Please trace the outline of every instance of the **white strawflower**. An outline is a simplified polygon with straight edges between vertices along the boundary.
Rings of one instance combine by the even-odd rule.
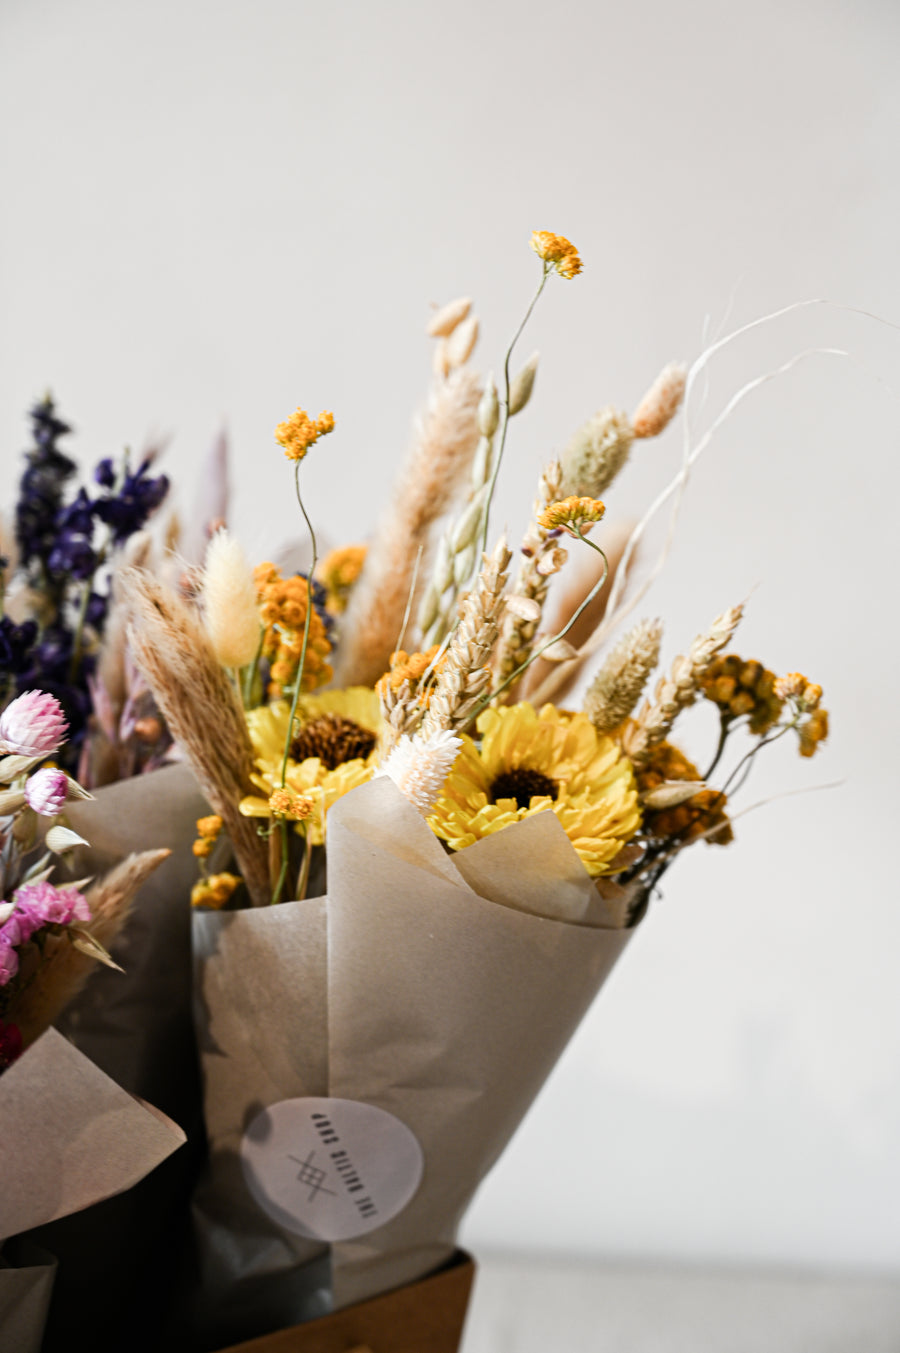
[[[424,816],[433,809],[462,744],[461,738],[446,730],[440,730],[425,738],[406,735],[400,737],[390,755],[376,774],[390,777],[410,803]]]
[[[225,668],[240,668],[253,661],[259,647],[261,627],[258,599],[251,569],[241,545],[222,528],[213,535],[208,545],[203,578],[202,593],[206,628],[219,662]]]

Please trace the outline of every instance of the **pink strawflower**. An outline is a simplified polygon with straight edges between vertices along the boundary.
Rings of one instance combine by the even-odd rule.
[[[61,812],[66,800],[69,781],[65,773],[57,768],[45,767],[37,771],[25,782],[24,793],[27,804],[40,815],[52,817]]]
[[[16,910],[0,931],[0,939],[15,922],[26,940],[37,930],[48,924],[66,925],[74,921],[83,924],[92,920],[86,899],[75,886],[58,887],[46,881],[23,885],[14,895]]]
[[[18,955],[15,948],[0,933],[0,987],[4,986],[16,975],[19,965]]]
[[[59,701],[50,694],[36,690],[26,692],[10,703],[0,715],[0,751],[30,757],[47,755],[55,751],[64,740],[68,725]]]

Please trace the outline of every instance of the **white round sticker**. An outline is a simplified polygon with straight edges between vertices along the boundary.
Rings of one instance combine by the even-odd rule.
[[[423,1155],[416,1137],[400,1120],[384,1110],[361,1102],[334,1098],[301,1098],[277,1102],[255,1116],[241,1141],[241,1158],[246,1182],[256,1202],[275,1222],[293,1233],[325,1242],[348,1240],[374,1230],[399,1213],[415,1194],[423,1173]]]

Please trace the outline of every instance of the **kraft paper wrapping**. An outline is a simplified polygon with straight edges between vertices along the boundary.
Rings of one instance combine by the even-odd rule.
[[[40,1353],[56,1268],[56,1261],[52,1256],[26,1240],[22,1240],[4,1245],[0,1258],[0,1346],[19,1353]]]
[[[203,1152],[202,1105],[192,1017],[189,890],[199,874],[191,848],[196,818],[210,811],[187,765],[175,765],[98,789],[95,800],[69,803],[65,812],[74,829],[91,844],[69,856],[72,877],[100,876],[132,852],[161,847],[172,851],[136,895],[124,928],[111,951],[125,972],[116,972],[97,964],[82,992],[57,1021],[57,1028],[123,1089],[155,1105],[187,1132],[189,1142],[137,1187],[39,1231],[32,1238],[59,1259],[44,1351],[69,1350],[80,1338],[91,1343],[92,1353],[118,1353],[126,1338],[133,1353],[154,1346],[153,1323],[163,1318],[166,1295],[173,1289],[183,1263],[179,1237],[187,1238],[189,1202]],[[135,1328],[133,1311],[140,1307],[147,1314]],[[96,1286],[102,1272],[102,1301]],[[92,1291],[98,1299],[84,1301]]]
[[[83,1209],[132,1187],[185,1141],[184,1133],[171,1121],[121,1089],[52,1028],[0,1077],[0,1135],[7,1164],[15,1167],[5,1172],[0,1207],[0,1241]]]
[[[328,814],[328,898],[253,911],[195,916],[199,1028],[212,1168],[198,1199],[198,1238],[221,1320],[215,1332],[223,1343],[317,1315],[321,1300],[321,1260],[324,1248],[284,1230],[256,1206],[244,1182],[238,1152],[244,1131],[260,1109],[282,1100],[317,1094],[362,1101],[392,1113],[414,1133],[424,1153],[424,1177],[410,1204],[380,1229],[330,1247],[331,1299],[337,1309],[421,1277],[451,1257],[458,1222],[478,1186],[506,1145],[628,940],[630,931],[599,929],[597,893],[553,813],[539,814],[449,857],[425,823],[388,779],[377,779],[345,796]],[[279,1295],[278,1313],[254,1302],[254,1290]],[[317,1260],[314,1276],[301,1272],[309,1260]]]

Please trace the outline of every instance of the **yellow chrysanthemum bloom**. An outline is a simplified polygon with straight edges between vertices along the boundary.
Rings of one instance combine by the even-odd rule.
[[[533,231],[530,242],[531,247],[544,262],[555,267],[557,272],[565,278],[570,279],[579,274],[584,268],[576,247],[566,237],[547,231]]]
[[[381,730],[380,702],[373,689],[356,687],[301,698],[285,779],[285,789],[312,802],[312,810],[305,824],[298,823],[296,830],[307,831],[313,845],[323,844],[325,837],[325,818],[331,805],[352,789],[372,778],[377,765],[378,740]],[[281,768],[290,712],[289,701],[281,701],[246,712],[247,723],[256,758],[251,780],[261,794],[246,797],[239,806],[242,815],[270,819],[273,815],[272,798],[281,788]]]
[[[278,425],[275,430],[275,439],[284,449],[286,457],[291,460],[300,461],[305,457],[307,451],[319,438],[333,431],[335,423],[333,412],[323,411],[318,420],[313,420],[305,410],[299,407],[288,419]]]
[[[522,819],[547,810],[554,812],[589,873],[594,876],[613,871],[617,854],[639,828],[641,820],[632,766],[612,740],[598,733],[586,715],[558,710],[549,703],[537,712],[528,702],[484,711],[476,723],[482,738],[480,747],[467,736],[429,821],[432,830],[453,849],[461,849]]]
[[[601,520],[605,513],[605,506],[601,500],[588,497],[570,496],[548,506],[537,518],[537,523],[547,531],[558,529],[565,530],[569,535],[585,534],[592,524]]]

